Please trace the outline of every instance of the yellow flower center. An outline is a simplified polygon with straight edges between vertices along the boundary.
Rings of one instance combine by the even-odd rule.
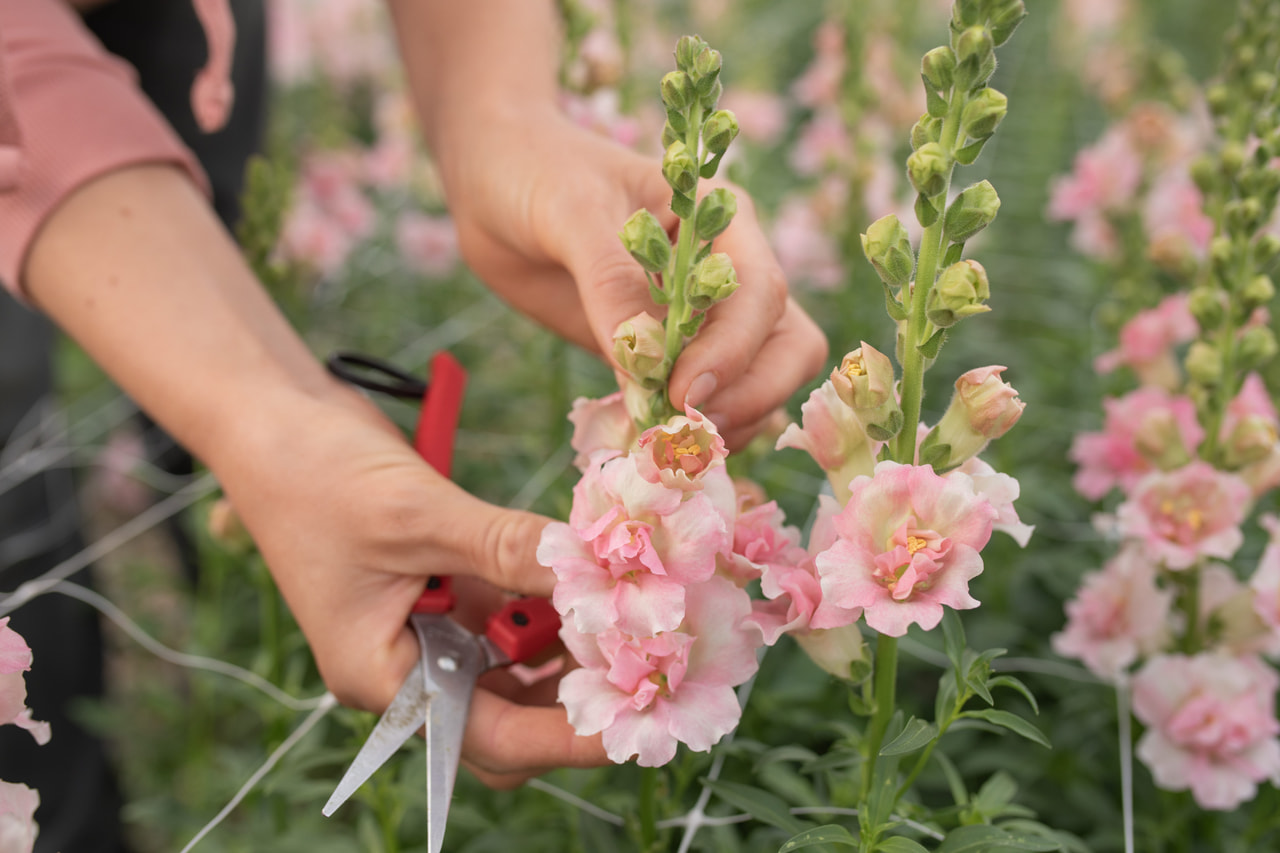
[[[1204,526],[1205,520],[1203,511],[1196,507],[1181,510],[1177,503],[1171,499],[1166,499],[1161,503],[1160,508],[1161,513],[1175,522],[1184,523],[1188,526],[1193,534],[1198,534]]]
[[[699,448],[695,445],[693,446],[674,446],[673,451],[675,457],[696,456],[699,454]]]
[[[850,360],[845,366],[843,371],[845,375],[852,379],[865,374],[865,369],[862,360]]]
[[[925,539],[917,536],[908,536],[906,546],[909,554],[913,555],[920,550],[925,547],[927,543]]]

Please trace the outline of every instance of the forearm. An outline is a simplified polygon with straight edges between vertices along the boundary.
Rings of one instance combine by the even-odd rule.
[[[216,469],[235,456],[237,442],[271,438],[255,432],[261,425],[288,423],[287,411],[306,411],[299,403],[346,393],[331,381],[266,295],[199,193],[182,172],[167,166],[139,166],[113,172],[78,189],[53,212],[32,244],[25,270],[26,289],[33,301],[86,349],[120,385],[194,453]]]

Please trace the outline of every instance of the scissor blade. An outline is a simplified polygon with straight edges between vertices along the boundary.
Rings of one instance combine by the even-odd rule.
[[[329,816],[343,803],[412,736],[427,722],[427,708],[426,681],[420,661],[410,671],[393,701],[376,725],[322,810],[324,816]]]
[[[484,652],[477,639],[448,619],[415,616],[413,620],[422,646],[428,701],[426,729],[427,794],[428,800],[428,853],[440,853],[461,754],[462,744],[472,693],[477,679],[487,666]]]

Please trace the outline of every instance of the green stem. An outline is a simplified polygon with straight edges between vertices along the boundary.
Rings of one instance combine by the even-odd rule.
[[[1172,573],[1181,587],[1178,597],[1178,602],[1183,613],[1186,625],[1186,629],[1180,644],[1183,652],[1190,656],[1202,650],[1203,640],[1201,636],[1199,615],[1200,605],[1199,589],[1200,585],[1199,568],[1193,568],[1184,572]]]
[[[684,336],[680,327],[690,319],[690,311],[686,298],[686,286],[691,263],[694,254],[696,237],[692,215],[680,220],[676,250],[673,256],[671,271],[665,282],[670,299],[666,327],[665,352],[668,371],[684,347]],[[702,106],[699,100],[690,107],[685,143],[688,150],[693,153],[695,163],[700,171],[703,161],[699,145],[702,120]],[[691,193],[696,205],[697,193],[697,175],[695,171],[695,183]]]
[[[897,439],[895,461],[905,464],[914,464],[917,431],[921,411],[925,365],[919,346],[924,343],[928,324],[925,312],[928,296],[934,284],[943,250],[945,208],[954,167],[952,159],[943,190],[931,200],[940,203],[943,207],[934,223],[925,229],[920,246],[915,281],[911,287],[908,328],[903,347],[903,372],[900,398],[904,421]],[[939,140],[949,157],[953,157],[960,130],[960,119],[966,100],[965,93],[954,92]]]
[[[1228,296],[1228,304],[1223,322],[1218,334],[1218,346],[1222,356],[1222,376],[1213,393],[1209,407],[1203,418],[1206,436],[1199,450],[1199,457],[1213,464],[1218,464],[1221,460],[1217,459],[1221,430],[1229,404],[1238,391],[1236,372],[1236,341],[1237,329],[1234,311],[1240,290],[1249,280],[1253,267],[1252,250],[1251,246],[1242,256],[1233,280],[1224,282]]]
[[[874,688],[874,710],[865,741],[866,750],[863,768],[863,798],[869,794],[873,778],[875,765],[889,724],[896,707],[896,687],[898,644],[897,638],[878,633],[875,657]]]
[[[654,767],[643,767],[641,771],[641,777],[638,801],[638,818],[641,846],[641,850],[646,852],[655,849],[658,837],[656,810],[656,796],[659,769]]]

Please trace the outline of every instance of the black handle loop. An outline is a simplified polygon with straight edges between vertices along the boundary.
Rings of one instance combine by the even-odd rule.
[[[361,388],[387,394],[398,398],[420,400],[425,396],[428,388],[427,382],[381,359],[355,352],[335,352],[326,359],[326,366],[331,374]]]

